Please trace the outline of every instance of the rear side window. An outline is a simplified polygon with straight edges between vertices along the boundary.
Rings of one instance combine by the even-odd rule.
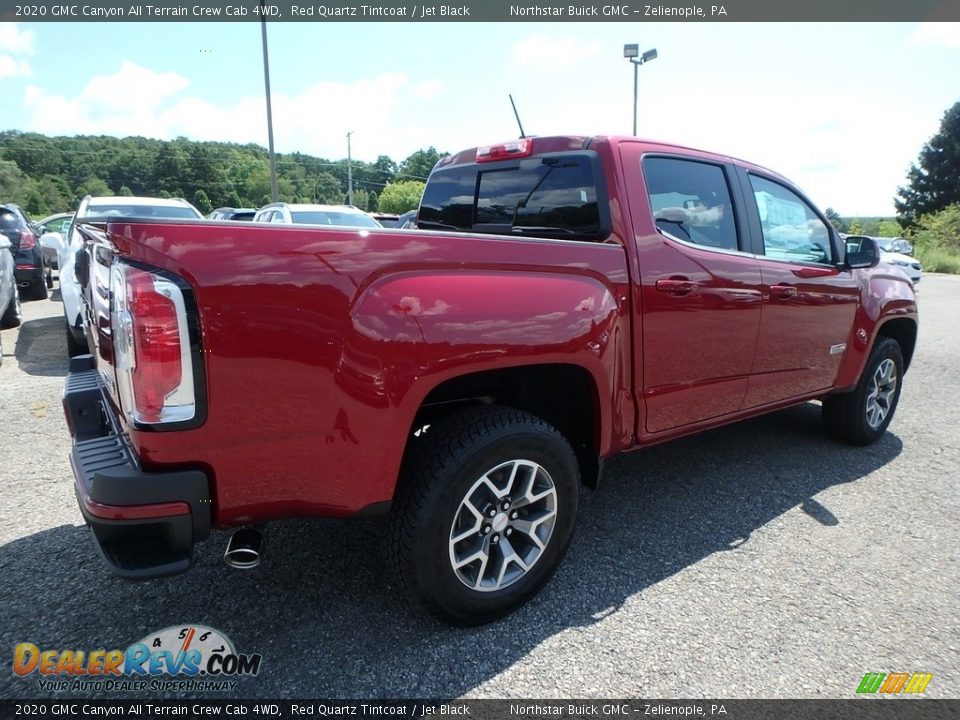
[[[579,239],[605,239],[609,234],[609,223],[601,206],[602,189],[598,186],[596,158],[592,153],[564,153],[535,157],[507,163],[462,165],[434,172],[428,181],[418,216],[418,227],[422,228]]]
[[[646,157],[642,162],[650,205],[657,228],[664,234],[676,239],[708,247],[737,251],[739,244],[729,190],[724,171],[720,166],[698,161],[660,157]]]

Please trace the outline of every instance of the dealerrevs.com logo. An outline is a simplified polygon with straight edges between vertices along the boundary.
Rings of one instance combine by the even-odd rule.
[[[261,668],[261,654],[238,654],[229,638],[215,629],[199,625],[170,626],[147,636],[123,650],[117,649],[69,650],[43,649],[32,643],[20,643],[14,647],[13,669],[15,674],[25,677],[38,676],[38,683],[41,691],[164,691],[235,690],[238,678],[256,676]]]

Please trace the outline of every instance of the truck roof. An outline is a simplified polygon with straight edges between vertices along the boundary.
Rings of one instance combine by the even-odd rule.
[[[644,144],[661,151],[675,150],[682,154],[720,162],[731,162],[747,168],[757,170],[774,177],[787,180],[784,176],[765,167],[737,157],[721,153],[717,153],[676,143],[631,136],[609,135],[583,136],[579,135],[559,135],[555,136],[532,136],[469,148],[451,154],[439,160],[434,169],[454,165],[477,162],[478,151],[485,149],[507,147],[517,144],[525,140],[532,142],[532,149],[524,155],[532,156],[544,153],[580,150],[588,149],[600,142],[606,142],[614,146],[624,142]]]

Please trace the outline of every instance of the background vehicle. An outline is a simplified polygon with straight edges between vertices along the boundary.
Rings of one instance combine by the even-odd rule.
[[[398,226],[399,220],[399,216],[395,214],[379,213],[369,213],[371,217],[377,221],[382,227],[390,228]]]
[[[0,330],[19,326],[21,321],[19,294],[14,277],[14,260],[12,250],[12,245],[6,235],[0,235]],[[3,361],[3,352],[2,333],[0,333],[0,365]]]
[[[47,297],[42,249],[39,244],[37,231],[27,214],[16,204],[0,205],[0,234],[5,235],[10,241],[14,252],[15,262],[14,274],[23,299],[32,300],[43,299]]]
[[[906,253],[910,243],[898,238],[886,238],[874,237],[880,249],[882,261],[892,264],[902,269],[916,286],[922,278],[922,264],[915,258]]]
[[[72,220],[74,213],[60,213],[48,216],[37,222],[35,226],[39,235],[45,269],[45,278],[48,289],[52,287],[52,270],[59,269],[59,250],[64,236]]]
[[[401,214],[398,218],[396,227],[399,229],[410,229],[416,227],[417,210],[414,209]]]
[[[75,273],[76,252],[82,245],[82,237],[75,229],[79,222],[102,218],[202,219],[200,212],[184,199],[174,198],[167,199],[143,197],[113,196],[94,197],[86,196],[81,202],[77,212],[62,241],[59,256],[60,270],[59,275],[61,295],[64,311],[68,351],[70,358],[88,351],[83,324],[80,297],[80,289]]]
[[[252,221],[257,212],[255,208],[236,208],[225,207],[221,208],[217,208],[205,217],[209,220],[225,220],[248,221]]]
[[[382,226],[368,214],[354,207],[343,205],[301,204],[273,203],[261,207],[254,218],[254,222],[266,222],[273,223],[325,225],[347,227],[378,228]]]
[[[248,568],[259,560],[258,534],[248,526],[288,517],[344,517],[388,513],[389,567],[414,604],[456,624],[477,624],[503,616],[537,593],[560,564],[575,525],[580,483],[598,484],[603,458],[818,398],[827,432],[845,442],[864,446],[883,436],[893,416],[916,340],[917,301],[909,280],[881,263],[873,239],[845,244],[820,211],[781,175],[729,157],[631,138],[541,137],[465,150],[437,163],[427,182],[414,231],[230,224],[230,253],[223,252],[224,224],[127,221],[80,226],[85,243],[80,268],[93,355],[73,360],[64,395],[79,504],[113,572],[134,578],[172,574],[190,567],[192,547],[214,528],[240,528],[227,547],[227,562]]]

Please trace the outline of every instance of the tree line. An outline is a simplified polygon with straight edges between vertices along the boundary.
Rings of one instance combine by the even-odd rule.
[[[0,203],[16,202],[35,217],[75,209],[84,195],[111,195],[181,197],[190,201],[204,214],[216,207],[257,207],[271,201],[270,163],[267,150],[259,145],[193,141],[181,137],[169,142],[141,137],[120,138],[103,136],[51,137],[36,133],[0,131]],[[352,160],[353,204],[368,211],[401,212],[416,206],[427,176],[442,153],[431,147],[417,151],[399,163],[384,154],[371,163]],[[278,153],[276,159],[279,200],[289,202],[346,203],[348,188],[348,160],[331,160],[300,153]]]

